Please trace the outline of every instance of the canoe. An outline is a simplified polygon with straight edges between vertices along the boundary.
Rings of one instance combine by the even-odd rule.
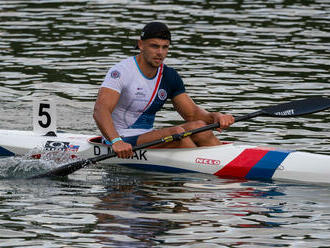
[[[230,143],[218,146],[208,147],[173,149],[144,149],[135,151],[134,156],[128,159],[111,158],[102,162],[133,167],[137,169],[162,171],[165,172],[195,172],[211,174],[225,178],[241,178],[257,180],[285,180],[318,183],[330,183],[330,156],[290,150],[284,150],[267,147],[263,147]],[[0,157],[16,156],[27,154],[39,158],[43,152],[65,151],[80,158],[87,158],[97,156],[111,152],[111,147],[101,144],[100,137],[93,135],[62,133],[58,132],[56,136],[48,135],[43,135],[30,131],[0,130]],[[36,154],[31,154],[32,150]]]

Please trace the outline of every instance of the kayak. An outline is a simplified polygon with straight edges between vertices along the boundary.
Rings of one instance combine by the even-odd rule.
[[[212,174],[222,178],[241,178],[257,180],[285,180],[318,183],[330,183],[330,156],[290,150],[284,150],[268,147],[263,147],[231,143],[227,143],[222,145],[209,147],[165,149],[142,149],[134,152],[134,156],[128,159],[120,159],[116,157],[107,159],[101,162],[127,166],[148,171],[179,172],[197,172],[201,173]],[[112,152],[110,146],[102,144],[100,136],[82,134],[62,133],[50,133],[46,135],[41,135],[32,131],[0,130],[0,158],[15,156],[25,155],[35,151],[36,153],[30,155],[36,158],[40,158],[38,151],[49,152],[64,151],[69,153],[78,158],[85,158],[107,154]]]

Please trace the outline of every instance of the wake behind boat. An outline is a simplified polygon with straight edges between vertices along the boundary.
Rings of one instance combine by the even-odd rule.
[[[127,166],[145,170],[154,170],[168,172],[195,172],[211,174],[222,177],[269,180],[271,179],[290,180],[319,183],[330,183],[330,156],[296,151],[279,150],[277,149],[246,145],[238,145],[233,143],[229,143],[224,145],[208,147],[173,149],[144,149],[135,151],[134,156],[128,159],[121,159],[113,157],[102,162]],[[106,155],[111,151],[110,147],[101,143],[101,138],[93,135],[86,135],[67,133],[57,133],[56,136],[45,136],[29,131],[0,130],[0,156],[4,157],[16,155],[23,155],[36,148],[50,152],[61,151],[68,151],[80,158],[86,158],[94,156]],[[37,158],[39,154],[34,154]]]

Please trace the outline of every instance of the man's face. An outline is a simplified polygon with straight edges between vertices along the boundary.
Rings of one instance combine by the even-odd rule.
[[[157,68],[162,64],[168,53],[170,42],[171,41],[157,38],[151,38],[153,39],[141,40],[140,40],[138,44],[142,55],[145,60],[149,66],[150,65],[151,67],[155,67]]]

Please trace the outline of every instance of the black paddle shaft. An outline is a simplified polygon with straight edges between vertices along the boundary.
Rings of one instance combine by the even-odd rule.
[[[322,97],[315,97],[302,100],[297,100],[273,106],[267,107],[261,110],[245,115],[236,117],[235,122],[243,121],[259,116],[286,117],[291,117],[309,114],[321,111],[330,108],[330,99]],[[106,154],[91,158],[86,159],[63,165],[52,170],[48,172],[32,177],[32,178],[55,177],[61,177],[66,176],[74,172],[91,164],[111,158],[116,156],[116,153],[112,152],[113,153]],[[163,143],[175,141],[180,140],[191,135],[209,130],[212,130],[220,127],[220,123],[214,123],[206,126],[181,133],[172,135],[167,137],[133,147],[133,151],[135,151],[157,145]]]

